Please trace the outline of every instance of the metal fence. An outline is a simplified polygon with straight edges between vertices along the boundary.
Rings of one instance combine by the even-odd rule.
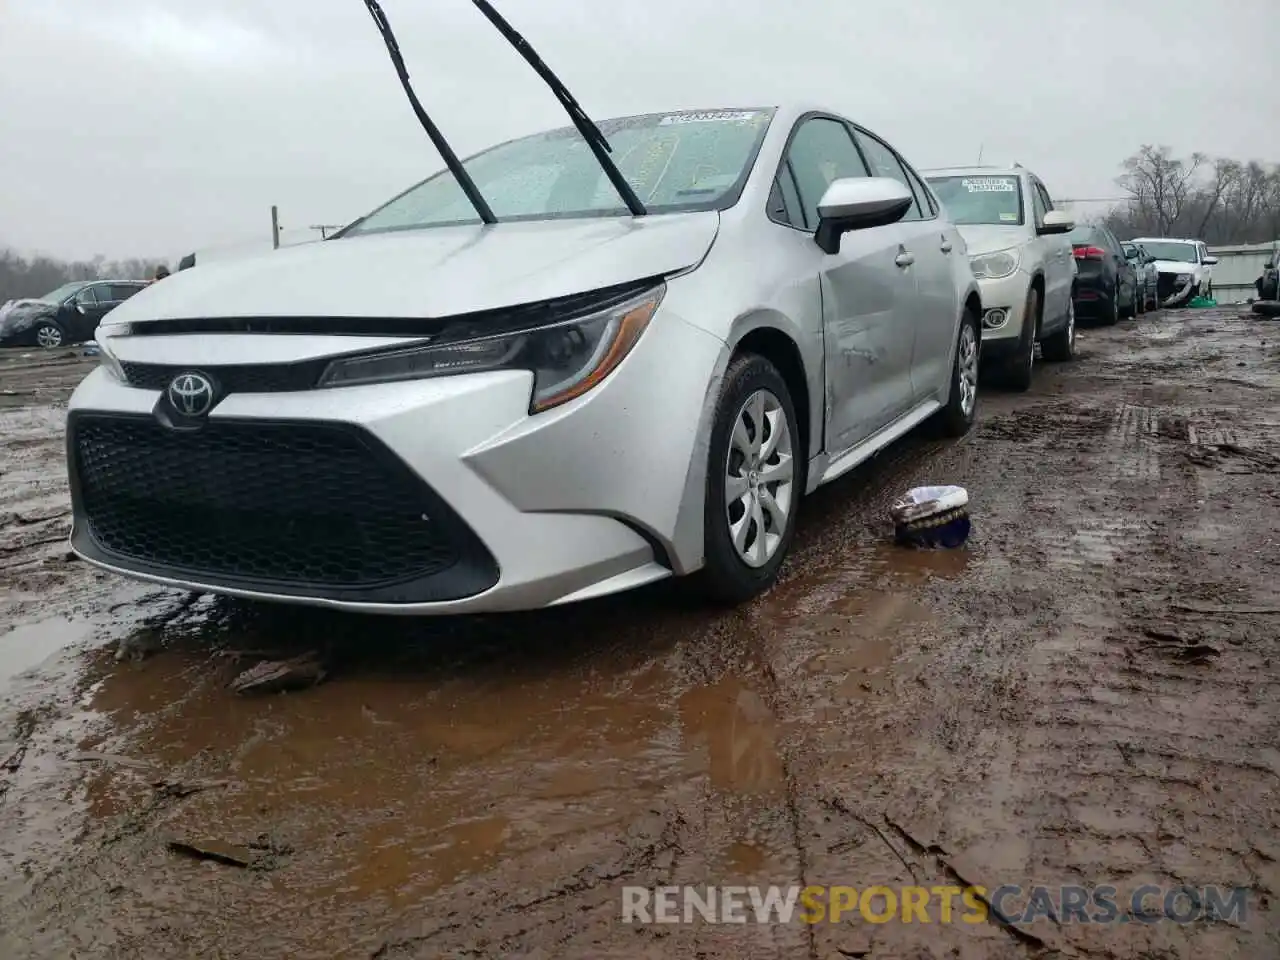
[[[1208,251],[1220,261],[1213,268],[1212,284],[1214,297],[1219,303],[1238,303],[1257,296],[1255,281],[1262,274],[1265,264],[1269,261],[1273,262],[1280,251],[1280,239],[1271,243],[1211,246]]]

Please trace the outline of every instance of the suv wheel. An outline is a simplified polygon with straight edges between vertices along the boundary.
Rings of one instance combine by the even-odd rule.
[[[65,342],[64,333],[58,324],[52,321],[41,321],[35,331],[36,343],[43,348],[57,348],[63,346]]]
[[[1074,297],[1074,293],[1068,305],[1067,321],[1063,329],[1045,339],[1042,343],[1042,354],[1045,360],[1057,362],[1063,362],[1073,360],[1076,334],[1076,327]]]
[[[1023,328],[1016,354],[1008,360],[1004,372],[1003,382],[1009,389],[1020,392],[1027,391],[1031,387],[1035,352],[1036,334],[1039,324],[1041,306],[1038,289],[1033,287],[1028,290],[1024,311]]]
[[[700,573],[702,592],[717,602],[732,604],[742,603],[773,586],[793,539],[797,509],[804,484],[805,457],[793,403],[784,380],[772,363],[760,355],[748,354],[734,360],[726,372],[711,434],[705,497],[704,536],[705,565]]]

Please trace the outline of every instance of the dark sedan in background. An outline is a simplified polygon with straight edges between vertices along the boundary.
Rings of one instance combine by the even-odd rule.
[[[144,281],[78,281],[66,284],[39,298],[12,301],[0,307],[0,346],[33,346],[52,348],[93,339],[99,323],[108,312],[146,286]]]
[[[1077,283],[1075,305],[1077,317],[1098,319],[1107,325],[1113,325],[1122,317],[1131,317],[1146,311],[1134,265],[1126,258],[1122,243],[1105,226],[1082,224],[1066,235],[1072,244],[1077,267]]]

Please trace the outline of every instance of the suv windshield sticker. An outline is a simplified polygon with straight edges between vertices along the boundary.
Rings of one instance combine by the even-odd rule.
[[[1016,223],[1019,218],[1017,213],[1003,212],[998,215],[1002,222],[1011,222]]]
[[[710,111],[668,115],[659,120],[659,125],[668,125],[707,122],[735,122],[748,123],[762,118],[762,113],[758,111]]]
[[[971,193],[978,192],[1016,192],[1016,184],[1012,178],[1003,178],[986,177],[982,178],[965,178],[962,182],[966,190]]]

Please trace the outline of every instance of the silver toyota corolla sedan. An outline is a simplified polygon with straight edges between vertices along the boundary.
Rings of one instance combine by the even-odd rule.
[[[492,147],[416,185],[329,240],[177,273],[119,306],[99,332],[102,362],[70,399],[67,442],[74,517],[72,548],[85,560],[125,575],[199,591],[383,613],[430,614],[536,608],[610,594],[674,575],[697,575],[712,598],[737,603],[770,586],[789,549],[801,499],[930,417],[954,435],[968,430],[975,416],[981,306],[963,241],[920,178],[886,142],[826,109],[757,107],[648,114],[540,133]]]

